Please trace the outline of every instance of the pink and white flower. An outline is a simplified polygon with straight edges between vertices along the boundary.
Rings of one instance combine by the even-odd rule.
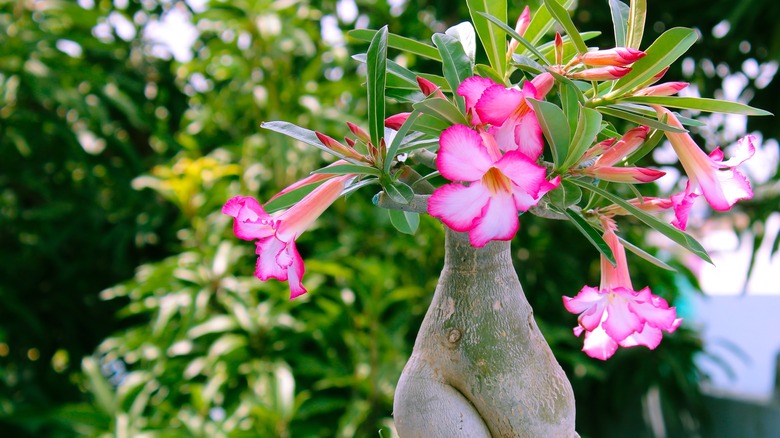
[[[544,194],[558,186],[559,178],[549,181],[545,179],[546,173],[544,168],[536,164],[527,156],[517,151],[509,151],[502,155],[492,136],[487,133],[481,134],[464,125],[454,125],[444,131],[440,138],[440,147],[436,163],[443,177],[456,182],[439,187],[428,201],[428,213],[439,219],[455,231],[468,232],[470,243],[476,247],[481,247],[491,240],[510,240],[519,228],[518,212],[524,212],[537,203]]]
[[[541,99],[545,96],[532,81],[525,81],[521,90],[513,88],[506,88],[502,85],[494,85],[484,90],[475,106],[475,110],[481,122],[492,125],[490,131],[495,138],[500,149],[504,151],[518,150],[532,160],[536,160],[542,153],[543,149],[542,130],[532,106],[527,102],[526,98]]]
[[[570,313],[579,314],[579,325],[574,328],[575,335],[579,336],[585,331],[583,351],[591,357],[606,360],[614,354],[619,346],[626,347],[642,345],[654,350],[660,343],[664,332],[672,333],[680,325],[681,319],[677,318],[675,308],[669,306],[663,298],[652,294],[648,286],[636,292],[631,283],[625,255],[625,250],[615,233],[616,227],[612,220],[604,219],[604,239],[611,249],[616,260],[615,268],[602,255],[601,260],[602,275],[600,288],[586,286],[573,298],[563,297],[564,306]]]
[[[734,157],[724,161],[724,155],[720,148],[715,149],[709,156],[697,145],[688,133],[678,133],[666,131],[666,135],[677,155],[690,181],[690,189],[685,191],[696,193],[700,190],[712,208],[719,211],[729,210],[737,201],[752,198],[753,194],[750,184],[745,176],[735,168],[755,154],[755,137],[749,135],[738,140]],[[682,128],[682,124],[669,109],[659,106],[654,106],[660,120],[666,119],[666,123],[675,127]]]
[[[266,213],[263,207],[252,197],[235,196],[222,207],[222,213],[234,217],[234,234],[241,239],[250,241],[255,240],[258,258],[255,273],[256,278],[265,281],[271,278],[289,282],[291,300],[307,292],[301,283],[305,267],[294,242],[339,196],[353,175],[343,175],[327,180],[297,203],[282,213],[273,215]],[[322,178],[318,174],[315,178]]]

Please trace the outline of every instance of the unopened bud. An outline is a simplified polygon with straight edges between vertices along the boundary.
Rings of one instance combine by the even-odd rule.
[[[429,80],[419,76],[417,76],[416,79],[419,87],[422,93],[427,97],[432,94],[436,93],[436,97],[446,99],[445,95],[441,91],[439,86],[438,86]]]
[[[657,85],[648,87],[641,89],[634,93],[634,95],[639,96],[670,96],[675,94],[689,85],[689,83],[685,82],[667,82]]]
[[[411,113],[409,112],[403,112],[392,116],[385,119],[385,126],[396,131],[400,129],[402,125],[406,122]]]
[[[592,51],[579,55],[579,61],[584,64],[590,66],[626,66],[645,56],[645,52],[636,49],[619,47],[614,49]]]
[[[358,126],[350,122],[346,122],[351,132],[359,139],[366,143],[370,142],[370,135],[364,130]]]
[[[619,79],[628,74],[632,69],[628,67],[612,66],[600,67],[588,69],[573,73],[569,73],[568,76],[573,79],[578,79],[596,81],[614,80]]]

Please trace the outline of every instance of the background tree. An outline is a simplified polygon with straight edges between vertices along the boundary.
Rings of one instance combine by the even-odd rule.
[[[62,436],[151,431],[174,435],[353,436],[389,435],[392,393],[433,290],[442,259],[443,232],[436,221],[424,217],[416,236],[401,235],[363,193],[338,203],[298,244],[307,262],[311,296],[289,303],[284,284],[259,282],[251,275],[252,254],[228,235],[229,220],[217,211],[231,194],[250,193],[267,198],[322,160],[320,153],[258,128],[263,120],[286,120],[338,137],[348,134],[344,122],[366,112],[360,65],[349,57],[366,47],[341,33],[359,24],[375,28],[387,23],[394,32],[422,39],[468,18],[467,10],[445,1],[409,1],[393,7],[384,2],[358,1],[356,17],[344,12],[349,1],[262,1],[213,2],[202,8],[183,2],[33,2],[0,0],[0,322],[0,429],[14,436]],[[578,430],[585,436],[607,436],[613,419],[652,390],[660,391],[670,426],[682,430],[685,417],[702,418],[697,402],[699,374],[692,361],[702,344],[694,332],[679,331],[654,352],[625,350],[606,364],[596,364],[579,352],[581,341],[571,336],[572,317],[561,307],[558,296],[598,277],[596,253],[566,225],[537,221],[526,214],[514,247],[518,269],[543,331],[573,383],[578,401]],[[778,113],[772,68],[777,69],[777,5],[767,0],[755,0],[734,5],[653,1],[647,20],[657,34],[673,25],[697,27],[705,39],[690,52],[694,67],[691,78],[704,95],[717,95],[725,76],[720,65],[749,79],[741,94],[752,105]],[[157,57],[161,49],[145,34],[148,23],[178,15],[192,18],[198,32],[190,60]],[[612,39],[607,2],[580,1],[574,20],[582,28],[603,30],[602,38]],[[680,279],[637,260],[638,281],[673,299]],[[777,206],[777,172],[746,208],[760,224]],[[747,128],[778,138],[772,118],[755,118]],[[390,57],[421,70],[437,67],[393,52]],[[715,38],[711,31],[725,18],[731,25],[724,37]],[[709,148],[726,136],[702,138]],[[750,58],[758,64],[759,75],[750,76]],[[511,7],[510,18],[520,14],[520,4]],[[682,79],[682,69],[667,74]],[[566,242],[567,252],[552,251]]]

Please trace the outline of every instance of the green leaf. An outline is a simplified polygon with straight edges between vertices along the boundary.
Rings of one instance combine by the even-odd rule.
[[[483,64],[476,64],[475,67],[476,73],[483,77],[486,77],[491,79],[498,84],[505,84],[505,80],[491,67],[487,65]]]
[[[360,174],[380,176],[381,172],[377,169],[373,167],[353,164],[339,164],[337,165],[333,165],[313,171],[312,174],[332,174],[336,175],[355,174]]]
[[[624,3],[620,0],[609,0],[609,4],[612,18],[615,37],[616,47],[626,47],[626,40],[628,32],[629,6]]]
[[[446,129],[451,125],[445,121],[444,121],[439,118],[425,114],[421,114],[416,120],[412,130],[417,131],[438,138],[442,131]]]
[[[567,208],[580,202],[582,195],[582,190],[577,186],[571,183],[567,180],[563,180],[558,187],[549,193],[548,196],[551,204],[563,210],[567,209]]]
[[[575,47],[580,54],[587,52],[587,46],[572,20],[566,8],[560,4],[558,0],[544,0],[544,4],[550,13],[565,30],[572,40]]]
[[[559,82],[559,93],[562,109],[566,115],[570,132],[576,131],[580,114],[581,103],[585,101],[580,101],[580,97],[582,94],[573,84],[564,82]]]
[[[545,137],[550,145],[554,163],[556,168],[560,168],[560,166],[567,155],[569,144],[569,129],[566,117],[562,110],[556,105],[552,103],[528,98],[527,101],[533,106]]]
[[[505,33],[517,41],[537,57],[539,61],[549,66],[551,64],[541,52],[534,47],[535,46],[521,36],[513,29],[496,17],[488,14],[479,13],[492,23],[488,24],[492,24],[496,26]]]
[[[593,143],[601,128],[601,122],[602,118],[600,113],[592,108],[580,107],[580,111],[576,130],[571,140],[570,146],[568,154],[561,167],[565,169],[573,165],[578,162],[584,153]]]
[[[391,209],[387,209],[390,218],[391,224],[399,231],[406,234],[415,234],[418,228],[420,220],[418,213],[397,210]]]
[[[676,269],[670,266],[664,262],[622,238],[618,236],[618,238],[624,247],[636,255],[658,267],[673,272],[677,272]]]
[[[653,119],[657,119],[657,112],[653,109],[651,107],[634,103],[623,102],[609,106],[612,108],[617,108],[622,110],[640,115]],[[675,115],[682,125],[687,126],[698,126],[696,127],[706,126],[706,124],[698,120],[686,117],[676,112]]]
[[[403,140],[415,122],[420,113],[415,109],[409,116],[399,129],[388,148],[386,156],[384,158],[384,171],[385,173],[389,172],[392,165],[392,162]]]
[[[555,25],[555,20],[550,13],[548,9],[540,5],[538,9],[531,12],[532,19],[530,24],[524,35],[525,39],[533,45],[539,42],[550,30]],[[561,4],[567,10],[573,6],[575,0],[564,0]]]
[[[697,33],[692,29],[677,27],[666,31],[645,51],[647,55],[633,63],[631,71],[615,83],[613,89],[608,96],[618,96],[646,83],[685,53],[697,41]]]
[[[602,234],[597,230],[585,219],[578,213],[570,209],[565,209],[562,212],[587,239],[590,243],[594,245],[599,252],[609,261],[612,266],[616,266],[616,261],[613,253],[611,249],[604,240]]]
[[[433,97],[413,105],[414,109],[425,114],[427,114],[445,121],[450,125],[459,124],[468,125],[467,121],[461,112],[449,100]]]
[[[344,158],[342,155],[337,153],[323,145],[317,137],[314,131],[284,121],[261,122],[261,127],[275,132],[280,133],[309,145],[313,146],[323,151],[340,158]]]
[[[372,142],[375,146],[379,145],[384,132],[385,106],[385,93],[387,58],[387,26],[384,26],[375,34],[369,46],[366,59],[367,71],[367,96],[368,108],[369,130]]]
[[[438,52],[434,47],[412,39],[394,34],[388,33],[388,46],[400,50],[437,61],[442,61]],[[354,38],[362,41],[371,42],[378,31],[369,29],[356,29],[348,32],[347,35]]]
[[[636,96],[619,99],[622,102],[627,102],[645,104],[653,104],[667,107],[709,112],[736,114],[752,116],[764,116],[773,115],[770,112],[752,107],[738,102],[725,101],[716,99],[691,97],[667,96]]]
[[[595,193],[614,203],[623,208],[638,219],[657,231],[663,234],[686,249],[707,262],[713,263],[706,251],[697,240],[686,233],[638,208],[616,195],[589,183],[575,179],[569,180],[584,189]]]
[[[627,24],[626,47],[630,48],[639,49],[642,40],[645,24],[647,7],[646,0],[631,0],[630,2],[629,15]]]
[[[650,118],[612,106],[602,106],[595,109],[603,114],[615,117],[641,125],[649,126],[649,127],[665,131],[681,133],[688,131],[684,129],[675,127],[654,119]]]
[[[507,21],[507,0],[467,0],[467,4],[472,21],[475,28],[485,50],[490,64],[502,78],[505,75],[507,62],[506,56],[507,46],[505,37],[490,24],[485,16],[479,13],[483,13],[491,15],[495,17],[503,23]]]
[[[456,90],[462,81],[469,77],[473,76],[473,68],[471,60],[465,52],[463,46],[459,40],[451,36],[445,34],[437,33],[432,38],[434,43],[442,56],[443,70],[443,74],[450,86],[450,90]],[[465,102],[462,96],[455,94],[456,101],[458,102],[458,107],[465,112]]]
[[[430,74],[417,74],[393,61],[388,59],[387,62],[387,72],[393,76],[387,78],[387,85],[390,86],[390,79],[394,77],[402,80],[403,84],[395,83],[393,85],[399,88],[405,88],[419,91],[419,86],[416,77],[420,76],[431,81],[442,89],[442,91],[449,92],[450,90],[449,86],[445,78],[441,76]],[[367,58],[367,54],[357,54],[352,56],[352,58],[361,63],[366,63]]]
[[[410,186],[400,181],[391,181],[384,179],[382,184],[383,188],[389,197],[394,201],[401,204],[408,204],[414,197],[414,191]]]

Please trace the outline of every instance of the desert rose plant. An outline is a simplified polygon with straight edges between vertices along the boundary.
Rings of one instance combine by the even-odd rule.
[[[663,80],[668,68],[698,40],[693,29],[671,28],[649,45],[642,45],[646,1],[609,0],[615,31],[615,48],[594,48],[585,43],[597,33],[578,31],[569,15],[572,0],[546,0],[536,11],[526,7],[513,28],[508,24],[506,1],[467,1],[472,19],[433,36],[431,45],[390,33],[388,29],[352,31],[353,37],[370,43],[367,53],[353,56],[366,64],[368,101],[367,130],[350,121],[344,141],[282,121],[264,122],[263,128],[282,133],[335,156],[334,162],[289,187],[264,203],[242,194],[227,201],[222,212],[233,217],[235,236],[257,244],[257,278],[288,281],[291,299],[305,293],[303,261],[294,242],[333,201],[364,187],[375,192],[374,204],[385,209],[400,232],[416,233],[420,213],[439,219],[447,230],[447,259],[430,309],[396,392],[394,414],[400,436],[575,436],[572,390],[536,326],[512,266],[508,243],[520,228],[524,212],[573,224],[601,255],[601,284],[563,293],[562,305],[578,317],[573,336],[584,336],[583,352],[593,358],[608,360],[619,347],[642,346],[653,349],[682,323],[673,306],[646,287],[634,289],[626,260],[626,249],[661,268],[668,265],[620,237],[619,224],[643,223],[709,263],[707,252],[686,230],[688,212],[701,194],[713,210],[728,211],[737,201],[753,197],[750,184],[737,167],[755,153],[754,137],[739,139],[729,160],[719,148],[708,155],[695,143],[687,130],[700,124],[673,109],[766,116],[767,112],[731,101],[677,96],[688,84]],[[676,153],[689,179],[685,190],[662,198],[643,196],[641,187],[662,177],[665,172],[643,165],[643,158],[666,139]],[[389,48],[440,62],[442,75],[415,73],[387,58]],[[388,116],[384,110],[388,98],[408,104],[411,111]],[[478,38],[489,64],[475,63]]]

